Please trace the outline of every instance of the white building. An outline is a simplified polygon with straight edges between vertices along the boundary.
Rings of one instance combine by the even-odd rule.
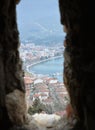
[[[34,82],[34,86],[36,84],[43,83],[43,80],[41,79],[36,79]]]

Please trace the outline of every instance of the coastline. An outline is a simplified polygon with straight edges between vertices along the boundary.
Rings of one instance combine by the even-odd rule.
[[[40,61],[37,62],[29,65],[26,67],[26,68],[29,73],[29,68],[33,66],[47,61],[59,58],[63,57],[63,55],[61,56],[57,56],[53,57]]]

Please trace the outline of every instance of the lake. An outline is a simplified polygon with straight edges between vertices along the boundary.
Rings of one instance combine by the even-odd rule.
[[[38,74],[49,75],[50,77],[54,77],[58,79],[60,82],[63,82],[63,60],[64,62],[63,57],[57,57],[59,58],[54,58],[51,60],[50,60],[43,62],[40,63],[32,66],[29,68],[29,71],[32,73]]]

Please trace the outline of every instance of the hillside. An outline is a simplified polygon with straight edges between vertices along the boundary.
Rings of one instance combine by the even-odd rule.
[[[58,44],[57,45],[60,43],[63,44],[62,41],[63,41],[63,37],[65,37],[65,33],[64,35],[62,27],[60,23],[60,19],[58,6],[58,2],[54,0],[51,1],[51,0],[46,1],[42,0],[38,1],[39,0],[33,0],[35,1],[28,0],[28,2],[25,1],[27,0],[23,0],[20,5],[18,5],[17,11],[17,15],[18,25],[20,32],[20,40],[24,43],[28,41],[31,42],[35,43],[36,44],[49,45],[53,44],[52,45]]]

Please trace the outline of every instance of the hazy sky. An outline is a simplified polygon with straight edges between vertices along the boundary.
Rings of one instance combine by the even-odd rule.
[[[61,27],[60,20],[59,9],[58,4],[58,0],[21,0],[20,4],[18,5],[17,6],[17,17],[19,30],[22,36],[23,35],[29,35],[29,30],[33,28],[33,24],[36,23],[40,23],[42,25],[46,24],[48,27],[52,27],[52,24],[56,24],[60,29]]]
[[[52,20],[56,20],[59,21],[59,11],[58,4],[58,0],[21,0],[20,4],[17,7],[17,9],[18,23],[21,27],[23,23],[25,25],[29,24],[28,25],[34,22],[42,21],[41,22],[44,20],[48,22],[48,21],[52,19]]]

